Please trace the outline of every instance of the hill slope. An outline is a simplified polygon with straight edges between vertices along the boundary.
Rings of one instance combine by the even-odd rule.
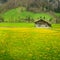
[[[32,20],[37,20],[41,18],[44,18],[44,16],[46,20],[50,20],[48,19],[53,18],[50,14],[46,13],[35,13],[26,11],[26,9],[22,7],[18,7],[20,8],[13,9],[6,12],[2,14],[2,18],[3,17],[5,21],[17,21],[26,20],[29,16],[31,20],[34,19]]]

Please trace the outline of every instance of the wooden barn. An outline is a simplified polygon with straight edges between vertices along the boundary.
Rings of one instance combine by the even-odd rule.
[[[51,24],[48,22],[42,19],[39,20],[34,22],[35,23],[35,27],[39,27],[46,28],[51,27]]]

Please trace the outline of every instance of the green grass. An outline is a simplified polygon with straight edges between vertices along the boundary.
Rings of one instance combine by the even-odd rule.
[[[59,17],[60,17],[60,13],[54,13]]]
[[[34,23],[0,23],[0,60],[60,60],[60,24],[52,24],[52,28],[49,29],[35,28],[34,27]],[[47,21],[48,20],[52,17],[47,13],[39,13],[41,14],[37,13],[28,12],[24,9],[26,8],[23,8],[23,13],[20,8],[15,8],[17,9],[13,9],[3,14],[2,15],[5,21],[10,20],[16,20],[24,18],[26,18],[26,16],[29,16],[35,20],[39,19],[41,17],[45,16]],[[14,28],[12,28],[10,27],[14,27]],[[19,27],[17,28],[15,28],[15,27]],[[31,27],[32,27],[34,28],[30,28]],[[7,27],[9,28],[6,28]],[[22,27],[24,28],[21,28]]]
[[[60,24],[52,24],[52,29],[60,32]]]
[[[43,18],[45,16],[47,21],[48,20],[51,18],[53,18],[50,14],[46,13],[35,13],[26,11],[26,9],[24,8],[18,7],[20,8],[13,9],[8,11],[3,14],[2,13],[2,17],[3,17],[5,21],[12,20],[20,20],[25,19],[25,18],[30,16],[31,20],[33,18],[35,20],[40,19],[41,16]],[[23,10],[23,11],[22,12],[22,10]]]
[[[0,28],[0,60],[60,60],[60,32],[54,30],[46,29],[32,28],[10,28],[9,30],[7,27],[5,31],[5,28]]]
[[[53,28],[57,28],[55,29],[60,28],[60,24],[52,24]]]
[[[0,23],[0,27],[34,27],[34,23]]]
[[[27,28],[26,27],[30,28],[34,28],[35,26],[35,24],[33,23],[0,23],[0,27],[21,27],[19,28],[23,27]],[[60,24],[52,24],[52,27],[50,27],[56,29],[60,28]]]

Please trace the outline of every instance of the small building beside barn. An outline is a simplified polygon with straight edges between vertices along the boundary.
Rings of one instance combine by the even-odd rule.
[[[51,27],[51,24],[48,22],[42,19],[39,20],[34,22],[35,23],[35,27],[38,27],[41,28],[39,27],[43,28],[47,28]]]

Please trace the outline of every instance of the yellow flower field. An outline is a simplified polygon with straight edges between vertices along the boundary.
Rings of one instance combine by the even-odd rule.
[[[49,29],[43,28],[0,28],[0,60],[60,60],[60,32],[56,30]]]

